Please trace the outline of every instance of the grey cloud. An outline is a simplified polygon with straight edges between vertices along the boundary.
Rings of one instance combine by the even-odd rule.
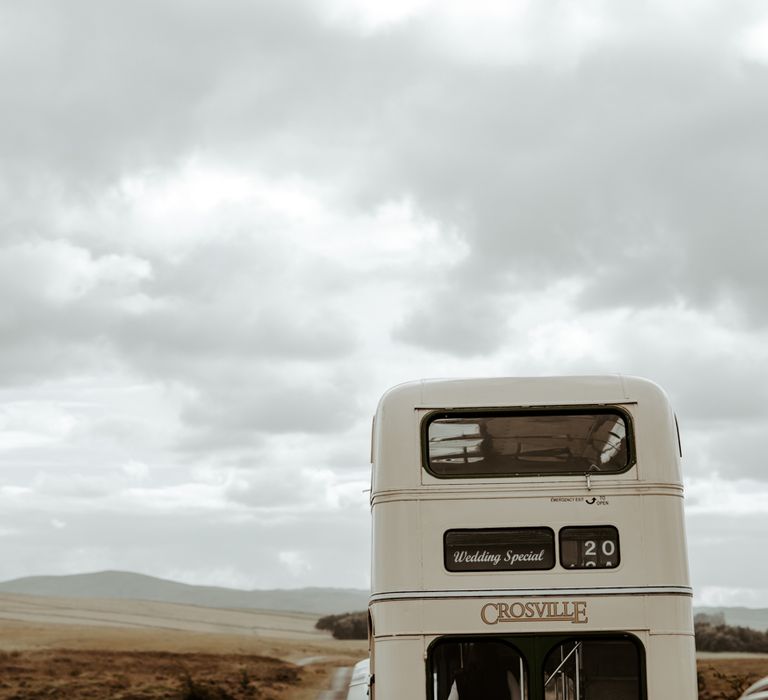
[[[69,472],[62,474],[41,473],[35,480],[33,487],[36,494],[52,500],[63,499],[73,502],[104,498],[114,492],[115,480],[102,478],[92,475],[86,475]]]
[[[173,369],[165,364],[179,361],[178,355],[184,355],[177,367],[191,364],[196,356],[222,359],[228,355],[242,361],[248,358],[269,357],[277,359],[312,360],[333,359],[349,352],[353,345],[349,328],[338,319],[324,316],[313,309],[281,306],[278,299],[274,309],[257,309],[258,302],[245,300],[241,309],[234,304],[201,304],[194,307],[186,305],[143,315],[138,318],[128,320],[117,332],[116,341],[125,353],[131,355],[133,364],[147,368],[160,366],[163,374],[173,373]]]
[[[312,278],[273,254],[268,244],[227,238],[207,243],[180,267],[158,258],[147,265],[152,275],[136,277],[122,286],[113,275],[92,281],[103,261],[117,257],[92,255],[89,250],[70,246],[83,260],[82,284],[75,271],[59,286],[68,288],[47,293],[46,286],[55,275],[47,249],[57,247],[57,242],[43,243],[27,258],[21,271],[4,249],[7,273],[0,282],[6,303],[0,313],[3,365],[10,375],[24,374],[24,357],[29,365],[27,376],[61,372],[62,365],[75,369],[80,354],[92,363],[105,351],[115,360],[120,358],[134,367],[174,377],[186,371],[204,375],[206,361],[217,363],[227,356],[240,361],[267,358],[301,360],[342,357],[354,348],[354,332],[349,322],[330,304],[332,300],[315,291]],[[147,308],[133,308],[135,302]]]
[[[683,441],[686,474],[698,475],[715,472],[728,481],[747,478],[760,482],[768,481],[765,459],[766,433],[764,417],[751,417],[742,421],[730,420],[721,420],[716,423],[702,426],[683,434]]]
[[[298,506],[307,504],[307,496],[318,498],[318,494],[310,492],[303,488],[301,473],[297,470],[289,468],[275,469],[273,473],[261,482],[231,487],[227,490],[227,497],[235,502],[254,508],[261,508],[270,509],[270,507],[279,506],[289,501]],[[282,478],[275,479],[274,473],[282,473]]]
[[[703,515],[687,516],[688,528],[688,541],[691,564],[691,571],[695,589],[700,589],[704,586],[742,587],[749,588],[756,584],[762,587],[768,578],[768,563],[764,561],[764,557],[756,556],[763,540],[766,527],[766,518],[760,515],[742,516],[735,514],[728,516],[707,514]],[[750,573],[741,580],[734,579],[734,572],[745,572],[745,562],[749,563]]]
[[[225,431],[219,441],[213,440],[212,431],[205,431],[205,427],[193,422],[194,428],[200,432],[194,437],[188,435],[184,443],[190,451],[195,444],[200,449],[217,450],[216,462],[222,469],[242,475],[247,483],[267,478],[273,467],[276,473],[286,469],[285,460],[279,464],[275,462],[275,453],[289,452],[291,469],[316,471],[330,473],[349,479],[356,474],[364,483],[370,479],[369,469],[371,417],[365,414],[364,404],[355,396],[354,403],[356,409],[345,417],[345,425],[333,431],[318,430],[314,422],[308,430],[299,431],[295,419],[293,425],[287,422],[281,431],[264,431],[249,421],[241,428],[242,433],[236,441],[237,449],[228,451],[222,448],[232,445],[232,436]],[[243,491],[250,492],[252,486],[247,486]]]
[[[415,22],[364,38],[323,22],[304,3],[283,3],[279,7],[229,0],[224,7],[181,3],[77,3],[64,10],[53,4],[24,12],[26,25],[41,32],[42,57],[26,51],[9,56],[4,68],[27,78],[14,84],[38,88],[7,117],[5,150],[29,157],[33,152],[63,179],[72,168],[112,179],[143,166],[164,167],[195,149],[256,164],[266,173],[297,172],[344,184],[349,204],[363,206],[409,193],[426,213],[463,232],[472,243],[472,285],[476,294],[497,292],[521,281],[528,286],[561,275],[581,275],[589,284],[582,301],[584,307],[661,303],[680,295],[706,307],[726,295],[740,300],[760,324],[766,321],[763,306],[753,300],[768,293],[760,261],[768,257],[761,224],[766,214],[761,184],[767,177],[763,146],[768,135],[767,68],[741,59],[735,46],[742,22],[754,12],[748,2],[718,24],[711,16],[699,36],[669,24],[662,32],[647,18],[622,35],[622,44],[596,43],[573,68],[551,67],[541,60],[525,65],[491,67],[450,58],[422,42],[430,27]],[[59,110],[50,129],[52,103]]]
[[[565,66],[541,52],[526,62],[490,65],[437,46],[428,18],[364,36],[328,22],[311,3],[79,0],[63,3],[36,1],[2,6],[4,41],[0,51],[0,149],[0,240],[6,251],[33,238],[55,247],[62,238],[81,250],[74,256],[97,268],[114,254],[150,273],[119,276],[113,267],[74,294],[44,293],[45,285],[66,262],[6,267],[0,277],[0,383],[25,389],[55,379],[82,377],[90,387],[108,377],[161,384],[178,393],[167,412],[180,407],[179,426],[148,449],[145,426],[122,418],[119,410],[84,429],[74,452],[103,426],[111,432],[97,451],[54,457],[44,449],[26,455],[24,464],[41,469],[51,461],[72,470],[84,454],[114,465],[149,451],[181,471],[208,461],[254,469],[275,464],[269,442],[316,438],[322,450],[302,452],[301,460],[353,468],[349,427],[366,424],[359,446],[367,458],[369,402],[362,387],[412,367],[434,366],[419,350],[442,351],[436,371],[461,372],[460,362],[479,358],[498,369],[491,355],[515,339],[508,306],[567,277],[583,286],[572,317],[598,323],[603,312],[684,306],[713,313],[699,323],[741,329],[735,344],[718,351],[704,336],[666,348],[659,338],[634,336],[629,318],[613,355],[624,370],[657,378],[670,391],[684,429],[714,432],[712,461],[758,478],[759,420],[767,407],[760,327],[766,323],[765,146],[768,135],[768,67],[739,57],[737,39],[758,3],[733,3],[699,23],[658,21],[640,9],[608,18],[620,27]],[[414,300],[394,328],[374,322],[390,298],[376,297],[363,323],[352,316],[361,286],[373,297],[380,278],[325,255],[297,249],[278,218],[233,208],[196,221],[160,222],[179,235],[204,233],[180,255],[149,244],[114,187],[125,178],[160,178],[195,156],[269,179],[298,175],[327,187],[325,203],[351,219],[383,202],[408,200],[419,215],[456,234],[469,251],[464,262],[426,271],[387,269],[388,283],[404,282]],[[90,568],[131,568],[166,574],[168,552],[180,548],[173,567],[200,572],[198,547],[208,547],[218,567],[252,551],[242,569],[259,585],[269,585],[264,563],[276,565],[279,547],[310,553],[320,581],[357,576],[352,562],[340,575],[323,568],[322,559],[347,545],[358,563],[365,558],[367,516],[318,513],[281,519],[288,531],[254,517],[252,532],[218,519],[200,536],[199,519],[181,515],[136,520],[122,514],[94,529],[87,514],[56,531],[58,554],[48,549],[44,522],[19,521],[35,538],[13,540],[5,551],[28,574],[43,560],[62,571]],[[230,503],[258,512],[259,487],[252,484]],[[723,300],[743,310],[740,318],[722,318]],[[323,236],[310,216],[301,235]],[[131,436],[143,433],[142,446],[130,451]],[[706,546],[695,544],[696,557],[708,557]],[[620,2],[619,14],[638,5]]]
[[[690,324],[684,323],[678,327],[669,319],[659,319],[654,326],[646,319],[635,328],[630,315],[630,321],[622,336],[621,354],[626,372],[651,377],[665,387],[680,418],[682,425],[689,425],[696,429],[717,429],[726,423],[751,424],[756,420],[764,420],[768,414],[768,385],[764,380],[766,359],[762,335],[739,333],[723,342],[717,333],[698,335]],[[710,330],[719,329],[714,318]]]
[[[580,276],[589,283],[581,306],[617,307],[626,304],[659,305],[681,296],[708,306],[726,294],[757,296],[754,292],[766,290],[758,261],[768,258],[761,226],[767,212],[759,183],[765,180],[764,159],[754,160],[764,149],[767,101],[761,99],[768,74],[764,68],[741,66],[735,58],[728,67],[708,56],[655,52],[650,45],[628,49],[597,52],[571,75],[510,71],[492,81],[466,82],[461,106],[447,120],[426,117],[419,121],[435,124],[428,139],[464,145],[465,153],[429,158],[414,140],[410,165],[423,177],[426,206],[450,212],[455,202],[470,202],[463,228],[471,232],[476,285],[481,289],[499,290],[499,272],[510,269],[530,287],[561,275]],[[763,309],[755,307],[752,316],[765,321]],[[462,167],[450,167],[459,154]]]
[[[149,295],[162,303],[159,310],[145,314],[126,326],[124,340],[127,345],[141,344],[180,345],[189,353],[215,351],[218,357],[228,350],[248,355],[300,359],[340,357],[351,351],[355,343],[354,329],[332,304],[347,291],[341,288],[333,294],[327,294],[322,281],[318,282],[315,276],[331,264],[306,253],[299,255],[286,243],[281,243],[281,231],[279,225],[266,236],[242,234],[220,235],[196,248],[178,264],[160,259],[154,265],[155,275],[146,288]]]
[[[408,313],[403,321],[393,329],[393,336],[395,340],[439,352],[448,353],[462,357],[481,356],[491,354],[504,342],[509,340],[510,330],[506,319],[512,310],[506,307],[508,300],[475,294],[471,286],[464,287],[457,285],[447,289],[442,285],[425,299],[413,310]]]
[[[343,469],[345,473],[353,471],[362,475],[362,480],[369,480],[370,460],[370,419],[366,418],[355,424],[353,430],[347,433],[344,440],[340,442],[330,450],[324,462],[338,472]]]
[[[160,515],[144,513],[139,517],[130,513],[102,514],[99,527],[93,528],[92,515],[61,515],[66,527],[54,528],[49,520],[57,514],[21,513],[14,518],[15,533],[1,537],[6,557],[0,567],[0,581],[25,575],[74,573],[110,569],[131,570],[163,577],[210,582],[210,573],[220,571],[219,586],[235,578],[245,587],[266,588],[291,585],[306,585],[306,578],[292,578],[279,556],[282,551],[296,551],[310,568],[312,585],[338,585],[342,581],[361,588],[367,585],[368,516],[366,508],[333,512],[313,511],[302,517],[236,519],[207,514],[201,529],[199,513]],[[339,550],[347,553],[342,562],[338,556]]]
[[[318,468],[316,464],[311,462],[305,465],[289,464],[263,466],[256,470],[239,471],[238,478],[227,487],[225,494],[232,501],[249,507],[277,513],[294,510],[311,509],[326,498],[326,489],[331,486],[332,480],[329,471]],[[309,449],[308,454],[313,454]]]
[[[215,8],[203,2],[124,3],[83,0],[66,8],[52,1],[5,8],[3,24],[16,30],[8,34],[16,39],[4,44],[3,68],[4,102],[15,109],[4,109],[3,151],[12,158],[37,159],[36,167],[47,164],[66,173],[103,181],[132,169],[166,164],[196,145],[199,138],[198,107],[214,93],[223,76],[243,71],[243,61],[260,53],[279,36],[290,33],[300,41],[302,17],[291,3],[283,4],[279,13],[268,5],[231,0]],[[242,77],[257,82],[258,70]]]
[[[3,258],[8,275],[2,278],[5,305],[0,313],[0,377],[5,385],[23,386],[62,378],[127,371],[136,377],[178,388],[183,401],[177,447],[185,451],[234,450],[259,443],[262,434],[276,432],[327,432],[346,428],[357,410],[354,382],[338,374],[338,364],[356,348],[356,336],[351,319],[343,311],[347,288],[334,280],[333,289],[326,294],[327,280],[316,281],[309,272],[319,270],[324,261],[270,245],[270,240],[228,234],[202,244],[179,262],[155,256],[146,260],[128,254],[125,260],[140,260],[151,272],[116,284],[113,264],[101,280],[98,265],[117,256],[92,254],[89,249],[68,245],[64,250],[82,263],[80,274],[64,261],[62,274],[51,261],[50,249],[58,250],[59,243],[42,241],[26,259],[22,273],[10,254]],[[108,421],[114,441],[130,452],[130,444],[114,432],[144,430],[143,446],[153,436],[129,417],[115,415]],[[48,293],[45,286],[59,273],[65,280]],[[317,362],[327,364],[328,368],[310,369]],[[95,439],[101,434],[95,425],[90,430]],[[135,309],[132,300],[138,295],[142,300]],[[108,457],[119,460],[116,449]]]
[[[195,431],[188,441],[189,446],[208,444],[211,439],[221,448],[225,442],[258,440],[260,434],[322,433],[343,430],[349,422],[355,419],[359,408],[347,382],[339,381],[339,376],[300,376],[289,378],[263,373],[243,376],[243,367],[237,367],[219,372],[215,380],[205,385],[205,391],[188,401],[182,412],[182,420]]]
[[[88,374],[97,374],[107,363],[100,347],[90,343],[68,342],[48,333],[34,332],[25,333],[23,337],[6,341],[6,333],[0,333],[4,339],[0,349],[0,383],[4,386],[23,386],[58,378]]]

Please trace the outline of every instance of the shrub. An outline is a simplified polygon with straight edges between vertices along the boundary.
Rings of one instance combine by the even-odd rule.
[[[734,651],[745,652],[768,653],[768,633],[744,627],[734,627],[723,624],[713,625],[706,623],[697,623],[695,629],[696,649],[700,651]]]
[[[320,618],[316,624],[317,629],[331,631],[334,638],[347,640],[356,639],[362,640],[367,639],[368,629],[366,612],[355,612],[324,616]]]

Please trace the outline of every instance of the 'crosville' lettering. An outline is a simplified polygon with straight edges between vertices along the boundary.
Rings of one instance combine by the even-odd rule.
[[[501,623],[547,621],[559,621],[579,624],[588,623],[587,608],[587,601],[515,601],[503,603],[487,603],[482,606],[480,613],[481,620],[488,625],[495,625]]]

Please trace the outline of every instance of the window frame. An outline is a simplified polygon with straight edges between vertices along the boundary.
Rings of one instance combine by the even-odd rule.
[[[648,700],[647,661],[647,652],[642,640],[634,633],[623,631],[586,631],[580,634],[545,631],[537,633],[517,634],[447,634],[438,636],[431,641],[426,649],[425,664],[426,696],[427,700],[436,700],[433,693],[431,670],[433,649],[439,644],[449,642],[463,643],[483,641],[494,641],[508,644],[521,656],[527,676],[528,692],[528,700],[541,700],[532,693],[537,690],[543,690],[543,677],[545,664],[548,657],[558,646],[573,641],[628,641],[633,644],[638,654],[639,700]]]
[[[647,700],[647,678],[646,649],[642,642],[636,635],[626,632],[594,632],[581,635],[575,634],[563,635],[552,644],[547,651],[541,654],[538,670],[541,674],[541,680],[543,684],[543,673],[549,655],[553,653],[557,647],[569,642],[582,641],[602,641],[606,642],[615,641],[628,641],[634,646],[637,653],[638,665],[638,680],[639,700]],[[555,639],[559,635],[543,635]]]
[[[442,409],[431,410],[422,417],[420,427],[421,466],[429,475],[439,479],[492,479],[496,480],[511,479],[554,479],[566,476],[583,476],[588,473],[592,476],[614,476],[626,473],[636,465],[636,447],[634,426],[631,414],[621,405],[599,405],[557,406],[516,408],[504,407]],[[566,470],[554,472],[510,472],[502,474],[490,472],[480,472],[452,474],[441,474],[431,467],[429,455],[429,427],[435,420],[443,418],[524,417],[549,416],[558,416],[567,417],[577,415],[618,415],[623,419],[626,426],[627,464],[619,470],[588,472],[581,470]]]
[[[512,648],[522,660],[526,677],[526,684],[530,684],[532,674],[530,660],[514,641],[514,636],[499,634],[448,634],[433,639],[427,648],[425,657],[427,694],[427,700],[435,700],[431,671],[432,667],[434,648],[444,643],[454,643],[458,644],[484,642],[492,642],[504,644]]]

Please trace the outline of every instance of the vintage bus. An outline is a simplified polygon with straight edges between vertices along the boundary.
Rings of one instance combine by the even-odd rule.
[[[377,700],[695,700],[697,692],[691,598],[685,539],[679,438],[676,419],[662,390],[648,380],[619,376],[516,378],[411,382],[393,388],[382,397],[374,421],[372,448],[372,593],[370,601],[370,695]]]

